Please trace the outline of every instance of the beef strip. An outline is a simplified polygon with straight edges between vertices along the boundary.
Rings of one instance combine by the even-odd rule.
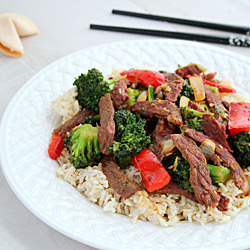
[[[223,166],[230,168],[232,172],[234,180],[236,186],[240,189],[243,187],[246,180],[246,178],[244,174],[242,169],[233,156],[226,148],[224,148],[214,140],[205,135],[201,132],[191,129],[187,129],[184,134],[198,142],[202,143],[204,140],[208,139],[214,142],[216,146],[215,150],[218,155],[220,160],[223,164]],[[221,165],[221,164],[222,163],[218,164]]]
[[[243,188],[245,181],[247,181],[242,169],[231,153],[225,148],[218,146],[216,146],[216,151],[222,161],[224,166],[230,168],[232,172],[235,184],[239,189]]]
[[[151,193],[152,194],[163,194],[167,193],[172,194],[178,194],[182,195],[191,200],[195,202],[197,202],[197,200],[194,194],[186,191],[178,186],[176,182],[172,181],[170,181],[167,185],[162,188]]]
[[[205,123],[201,124],[205,134],[216,141],[224,147],[231,151],[230,147],[226,139],[227,137],[224,126],[219,123],[214,117],[213,115],[207,114],[205,115],[203,115],[202,118],[205,121],[203,122]],[[202,113],[206,112],[206,111],[199,107],[200,106],[196,103],[191,101],[189,103],[189,107],[192,109],[200,111]]]
[[[162,161],[164,157],[163,153],[161,149],[161,145],[160,145],[162,141],[168,140],[170,139],[170,135],[173,134],[176,128],[176,126],[172,124],[165,120],[158,119],[158,121],[154,131],[152,135],[152,143],[149,148],[156,156],[158,159],[158,160]]]
[[[144,190],[143,185],[137,183],[133,181],[128,180],[124,173],[119,167],[117,163],[113,158],[105,156],[102,160],[102,170],[106,177],[111,188],[122,197],[126,199],[128,198],[138,191],[143,190]]]
[[[224,126],[224,130],[226,130],[228,117],[228,112],[223,103],[220,97],[217,93],[212,92],[208,87],[204,86],[206,98],[206,102],[207,102],[210,108],[213,113],[216,120],[223,126]]]
[[[164,92],[166,99],[172,102],[176,102],[179,95],[182,89],[183,81],[184,80],[177,80],[175,81],[169,82],[168,85],[171,89],[171,90],[167,92],[167,91]]]
[[[92,111],[84,109],[85,110],[80,111],[70,119],[60,126],[53,131],[56,133],[58,133],[65,137],[68,131],[69,132],[74,127],[84,123],[85,119],[89,116],[95,115],[96,113]]]
[[[165,119],[169,122],[175,125],[181,125],[182,123],[182,118],[180,110],[175,104],[167,100],[158,100],[156,101],[146,101],[138,102],[132,106],[130,107],[131,111],[136,112],[143,115],[148,117],[152,117],[154,116],[161,119]]]
[[[168,184],[162,188],[151,193],[152,194],[163,194],[167,193],[172,194],[177,194],[182,195],[187,198],[195,202],[198,202],[194,194],[186,191],[178,186],[174,181],[170,181],[169,184]],[[218,202],[217,208],[218,210],[223,211],[228,211],[228,205],[230,201],[228,198],[223,195],[222,194],[221,192],[217,192],[220,197],[219,204]]]
[[[158,119],[158,121],[152,136],[154,140],[155,140],[157,144],[160,144],[162,141],[170,139],[169,135],[173,134],[176,128],[176,126],[170,123],[166,120],[164,120]]]
[[[222,194],[221,192],[217,192],[220,197],[220,200],[218,206],[217,205],[218,210],[223,211],[228,211],[228,205],[230,201],[230,199],[223,195]]]
[[[215,76],[217,73],[215,72],[216,73],[212,73],[204,74],[202,77],[204,80],[213,81]]]
[[[116,108],[118,109],[122,109],[126,108],[127,104],[127,101],[129,98],[128,94],[126,93],[127,87],[129,81],[126,79],[121,79],[115,84],[113,89],[112,90],[110,94]]]
[[[213,161],[214,165],[219,166],[223,165],[222,164],[222,161],[219,156],[219,155],[215,153],[213,154],[212,155],[210,158],[211,161]]]
[[[170,73],[164,72],[166,73],[163,73],[165,79],[165,83],[168,83],[173,81],[178,80],[178,76],[174,73]]]
[[[175,72],[178,76],[183,77],[187,75],[199,75],[203,72],[198,68],[198,66],[194,64],[189,64],[191,65],[188,65],[184,67],[177,69]]]
[[[100,119],[100,126],[98,126],[98,138],[100,149],[101,152],[106,155],[111,155],[111,154],[108,149],[112,145],[115,133],[115,129],[114,114],[115,114],[113,102],[112,102],[110,94],[108,93],[100,99],[99,103]]]
[[[220,199],[220,198],[216,191],[212,188],[212,183],[208,168],[206,164],[206,160],[200,148],[196,146],[195,142],[189,138],[181,134],[175,134],[170,136],[171,137],[175,145],[181,153],[183,158],[189,162],[190,168],[190,182],[194,190],[195,196],[199,203],[203,205],[216,207]]]

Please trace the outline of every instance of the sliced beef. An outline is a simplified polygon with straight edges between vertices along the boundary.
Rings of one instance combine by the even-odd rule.
[[[128,198],[138,191],[143,190],[143,185],[137,184],[137,183],[133,181],[129,181],[122,170],[119,167],[117,163],[113,158],[105,156],[102,160],[102,170],[106,177],[111,188],[122,197],[126,199]]]
[[[100,128],[98,125],[98,137],[100,149],[101,152],[106,155],[111,155],[108,149],[111,145],[112,145],[115,133],[115,127],[114,116],[115,112],[113,102],[112,102],[110,94],[108,93],[100,99],[99,103],[100,119]]]
[[[189,75],[200,75],[202,72],[198,67],[196,64],[192,64],[188,65],[184,67],[177,69],[175,72],[178,76],[183,77]]]
[[[115,85],[111,92],[111,97],[113,101],[116,108],[118,109],[122,109],[126,108],[127,104],[127,100],[129,99],[129,96],[126,94],[127,86],[129,82],[127,79],[120,79]]]
[[[223,211],[228,211],[228,205],[230,201],[230,199],[223,195],[222,194],[221,192],[217,192],[220,197],[220,200],[218,206],[217,205],[218,210]]]
[[[173,81],[178,80],[178,76],[174,73],[170,73],[164,72],[166,73],[163,73],[165,80],[166,83],[168,83]]]
[[[197,202],[197,200],[194,194],[186,191],[178,186],[176,182],[172,181],[170,181],[167,185],[160,189],[153,192],[151,193],[154,194],[163,194],[167,193],[172,194],[178,194],[182,195],[191,200],[195,202]]]
[[[226,138],[227,138],[226,132],[225,131],[225,127],[218,122],[214,117],[215,116],[208,114],[206,114],[202,116],[202,119],[205,121],[202,123],[202,127],[203,129],[205,134],[216,141],[224,147],[225,147],[229,150],[231,150]],[[203,113],[206,112],[205,110],[201,109],[197,103],[190,101],[189,103],[189,107],[195,110],[197,110]]]
[[[161,119],[165,119],[169,122],[175,125],[181,125],[182,123],[182,118],[180,110],[175,104],[167,100],[158,100],[156,101],[146,101],[138,102],[132,106],[130,107],[131,111],[136,112],[144,116],[148,117],[152,117],[154,116]]]
[[[220,164],[219,165],[223,164],[223,166],[230,168],[232,172],[234,180],[236,186],[240,189],[243,187],[246,180],[246,178],[244,174],[242,169],[233,156],[226,148],[222,147],[219,143],[205,135],[201,132],[191,129],[187,129],[184,134],[198,142],[202,143],[203,141],[207,139],[211,140],[215,143],[216,147],[215,151],[216,151],[217,156],[218,154],[220,160]]]
[[[169,135],[173,134],[176,128],[176,126],[170,123],[166,120],[164,120],[158,119],[158,121],[152,136],[154,140],[155,140],[157,144],[159,144],[163,141],[169,139],[170,139]]]
[[[183,81],[184,80],[178,80],[170,82],[168,84],[169,88],[170,86],[170,91],[166,92],[164,92],[166,99],[172,102],[176,102],[179,95],[182,89]]]
[[[223,127],[224,124],[224,129],[225,131],[227,126],[228,112],[223,103],[220,97],[217,93],[212,92],[208,87],[204,86],[206,98],[206,102],[207,102],[210,108],[213,113],[215,118]]]
[[[214,165],[219,166],[223,165],[222,164],[222,162],[218,154],[214,153],[211,157],[210,160],[213,161]]]
[[[65,137],[67,132],[68,132],[74,127],[84,123],[86,117],[87,118],[89,116],[95,115],[96,113],[92,111],[88,110],[85,109],[85,110],[80,111],[70,119],[63,124],[59,127],[55,129],[54,130],[55,133],[58,133]]]
[[[246,178],[241,167],[240,166],[231,153],[225,148],[218,146],[216,146],[216,151],[222,161],[224,166],[230,168],[232,172],[235,184],[239,189],[243,188]]]
[[[156,156],[158,159],[158,160],[162,161],[164,157],[162,150],[161,145],[160,145],[162,141],[168,140],[170,139],[170,135],[173,134],[176,128],[176,126],[172,124],[165,120],[158,119],[158,121],[154,131],[152,135],[152,143],[149,148]]]
[[[213,81],[215,76],[217,73],[215,72],[216,73],[212,73],[204,74],[202,77],[204,80]]]
[[[190,168],[190,182],[194,190],[195,196],[199,203],[203,205],[216,207],[220,199],[220,198],[216,191],[214,191],[209,171],[206,164],[206,160],[200,148],[196,146],[195,142],[185,136],[181,134],[175,134],[170,136],[171,137],[175,145],[181,153],[183,158],[189,162]]]

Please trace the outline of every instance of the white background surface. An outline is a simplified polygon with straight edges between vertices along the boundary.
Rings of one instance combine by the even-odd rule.
[[[46,65],[70,53],[95,45],[109,42],[133,39],[146,39],[151,37],[93,30],[89,30],[90,23],[128,26],[204,33],[209,34],[228,34],[215,31],[165,23],[115,15],[110,14],[112,8],[136,11],[142,11],[154,14],[162,14],[170,16],[239,25],[250,26],[250,1],[246,0],[189,1],[155,0],[107,0],[45,0],[41,1],[21,0],[0,0],[0,13],[13,12],[22,14],[33,20],[41,30],[39,35],[22,39],[26,53],[21,59],[11,58],[0,53],[0,85],[1,89],[0,96],[0,114],[1,118],[9,101],[19,88],[32,76]],[[11,191],[0,171],[0,249],[64,249],[93,249],[58,233],[43,223],[27,210]],[[250,57],[250,48],[238,48],[227,46],[215,45],[235,52]]]

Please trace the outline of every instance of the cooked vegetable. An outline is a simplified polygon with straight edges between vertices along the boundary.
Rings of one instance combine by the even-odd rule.
[[[219,183],[225,183],[227,180],[232,178],[232,174],[230,169],[222,166],[217,166],[209,164],[207,164],[207,166],[210,172],[211,179],[214,184]]]
[[[141,92],[137,99],[137,103],[138,102],[146,101],[148,97],[148,92],[145,90]]]
[[[181,108],[188,108],[188,105],[190,101],[190,99],[185,96],[181,96],[179,104],[180,109]]]
[[[127,101],[127,103],[128,107],[129,107],[135,104],[138,96],[139,96],[140,92],[138,89],[136,89],[128,88],[126,93],[128,94],[129,98]]]
[[[194,191],[192,186],[190,182],[190,166],[188,162],[182,157],[179,151],[177,151],[172,155],[167,158],[166,163],[167,167],[166,168],[170,175],[173,181],[175,181],[179,187],[183,188],[185,191],[193,193]]]
[[[217,87],[214,87],[206,84],[207,89],[208,88],[213,92],[219,94],[219,91]]]
[[[97,127],[95,126],[99,125],[100,119],[100,114],[96,114],[98,115],[90,116],[86,117],[84,123],[85,124],[91,124],[93,127]]]
[[[233,135],[230,139],[230,144],[234,152],[234,156],[238,162],[245,166],[250,166],[250,131],[242,131],[244,132],[240,132],[234,136]]]
[[[125,168],[131,165],[131,161],[134,155],[138,153],[143,149],[147,147],[151,142],[150,136],[147,136],[144,128],[147,121],[139,117],[138,117],[130,111],[126,110],[119,110],[115,112],[115,117],[116,131],[113,144],[109,149],[113,156],[118,162],[118,163],[121,168]]]
[[[84,168],[88,166],[91,166],[99,162],[101,155],[100,148],[99,150],[98,133],[98,128],[93,126],[89,124],[84,124],[74,129],[68,134],[64,140],[65,145],[66,145],[70,155],[68,159],[76,168]]]
[[[200,148],[202,151],[202,152],[207,160],[209,160],[214,153],[215,151],[216,146],[211,140],[207,139],[205,140],[201,143]]]
[[[170,140],[165,140],[160,143],[161,151],[161,152],[164,156],[165,157],[169,156],[173,151],[175,147],[175,146],[172,139],[168,139]]]
[[[187,80],[186,82],[185,79],[183,82],[182,89],[178,98],[176,102],[176,103],[179,107],[180,98],[183,96],[187,97],[188,98],[192,101],[194,100],[194,93],[192,88],[189,84]]]
[[[190,109],[183,107],[185,108],[181,108],[181,112],[183,116],[185,124],[186,124],[188,128],[195,129],[195,130],[203,132],[203,130],[202,126],[204,122],[204,120],[202,118],[204,114],[208,114],[208,112],[201,113],[201,112],[196,110]]]
[[[154,87],[151,85],[149,85],[148,88],[148,101],[153,101],[154,99]]]
[[[120,73],[122,76],[126,75],[128,80],[132,82],[138,81],[141,85],[146,86],[151,85],[155,88],[163,84],[165,79],[163,74],[155,71],[134,69],[135,70],[132,70],[124,71]]]
[[[139,169],[144,184],[146,188],[149,192],[152,192],[160,189],[169,183],[171,178],[170,176],[159,160],[157,158],[150,150],[145,148],[140,153],[135,155],[132,160],[132,164]]]
[[[73,86],[74,84],[77,88],[78,95],[76,97],[79,103],[82,107],[93,111],[98,112],[99,108],[98,105],[100,98],[111,91],[108,81],[104,80],[102,73],[98,70],[94,68],[89,70],[86,74],[82,74],[74,81]],[[110,82],[112,86],[115,80],[111,80]]]
[[[230,103],[229,110],[229,121],[228,126],[230,133],[231,136],[233,136],[240,132],[245,131],[249,131],[250,129],[250,103]]]
[[[236,91],[235,89],[229,86],[228,86],[221,84],[210,81],[203,79],[203,82],[208,85],[213,87],[217,87],[219,91],[220,92],[235,93]]]
[[[192,87],[194,94],[195,101],[201,101],[205,99],[205,92],[203,83],[201,77],[190,77],[189,79],[191,87]]]
[[[64,137],[60,134],[53,132],[51,137],[51,141],[48,148],[48,151],[50,158],[54,160],[58,158],[60,155],[64,147],[64,143],[63,141]]]

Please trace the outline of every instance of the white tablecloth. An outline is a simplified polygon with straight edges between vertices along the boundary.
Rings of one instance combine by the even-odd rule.
[[[70,53],[95,45],[109,42],[133,39],[152,39],[152,37],[119,33],[90,30],[89,23],[113,25],[123,25],[137,27],[161,29],[210,34],[228,34],[221,32],[161,22],[137,19],[129,17],[125,17],[111,14],[111,9],[119,9],[165,15],[169,16],[246,26],[250,25],[250,0],[222,0],[218,1],[212,0],[208,1],[156,0],[44,0],[37,1],[26,0],[0,0],[0,13],[14,12],[22,14],[33,20],[41,30],[39,35],[22,39],[26,53],[22,58],[10,58],[0,53],[0,85],[1,89],[0,96],[0,116],[1,118],[10,100],[19,88],[32,76],[46,65]],[[0,169],[0,249],[15,249],[19,250],[36,249],[92,249],[94,248],[79,243],[55,231],[35,217],[16,197],[7,184]],[[219,45],[215,45],[235,52],[250,57],[250,49]]]

